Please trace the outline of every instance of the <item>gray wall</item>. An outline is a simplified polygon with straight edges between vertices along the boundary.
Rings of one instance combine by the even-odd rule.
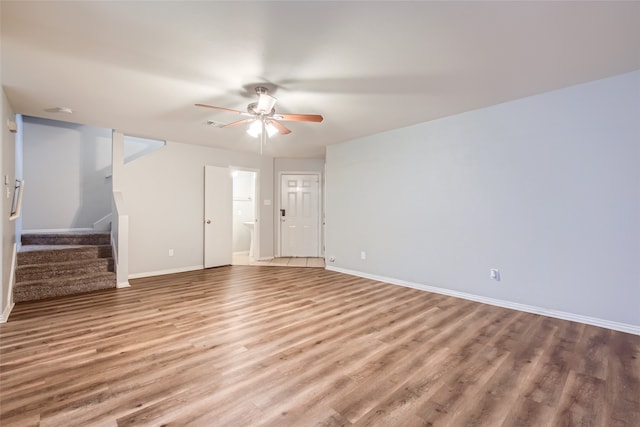
[[[277,180],[277,175],[281,172],[298,172],[317,171],[323,173],[325,161],[324,159],[311,159],[289,158],[276,158],[274,161],[274,165]]]
[[[129,143],[125,137],[125,155],[133,160],[121,166],[120,186],[130,218],[129,273],[135,276],[202,266],[203,234],[202,230],[204,165],[245,167],[260,170],[261,214],[260,252],[262,257],[273,257],[273,205],[264,206],[264,199],[273,200],[273,159],[255,154],[234,152],[171,142],[164,147],[142,145],[146,155],[138,158],[136,147]],[[104,179],[111,175],[111,130],[34,118],[25,118],[24,170],[26,184],[23,214],[23,229],[54,229],[91,228],[93,223],[111,212],[111,179]],[[168,258],[168,249],[174,249],[175,256]],[[156,148],[156,152],[149,152],[148,148]]]
[[[23,151],[25,187],[22,226],[24,230],[45,229],[65,229],[92,228],[94,223],[111,212],[111,130],[75,124],[30,117],[23,117]]]
[[[640,319],[640,72],[634,72],[332,146],[327,149],[326,255],[337,259],[330,267],[519,304],[639,327]],[[500,268],[502,281],[490,280],[489,268]],[[360,251],[366,251],[366,260],[360,260]]]
[[[122,176],[118,177],[119,186],[124,198],[129,216],[129,274],[136,277],[174,271],[202,268],[203,254],[204,165],[226,167],[232,166],[260,170],[261,232],[260,239],[261,257],[273,257],[273,223],[272,206],[264,206],[264,199],[272,200],[273,159],[256,154],[235,152],[168,141],[166,146],[123,166]],[[174,256],[168,257],[169,248],[174,250]]]

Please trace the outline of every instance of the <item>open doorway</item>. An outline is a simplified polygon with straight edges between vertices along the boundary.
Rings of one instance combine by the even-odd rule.
[[[258,176],[257,171],[236,169],[232,168],[233,190],[233,238],[232,243],[233,259],[232,264],[237,265],[248,265],[255,260],[259,258],[259,243],[257,193]]]

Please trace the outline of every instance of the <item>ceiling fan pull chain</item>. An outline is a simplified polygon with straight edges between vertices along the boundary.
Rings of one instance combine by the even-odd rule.
[[[266,127],[264,117],[262,117],[261,120],[262,131],[261,134],[261,156],[262,154],[263,148],[266,143],[267,134],[266,131]]]

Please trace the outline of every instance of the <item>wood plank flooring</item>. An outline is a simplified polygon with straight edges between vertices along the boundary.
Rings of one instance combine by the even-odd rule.
[[[131,281],[133,288],[103,291],[94,294],[17,304],[8,323],[0,325],[0,426],[515,426],[640,426],[640,336],[514,311],[313,268],[234,266]]]

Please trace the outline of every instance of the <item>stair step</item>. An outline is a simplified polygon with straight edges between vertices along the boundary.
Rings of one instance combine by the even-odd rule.
[[[57,278],[61,277],[84,276],[91,273],[110,272],[114,272],[114,265],[113,258],[93,258],[62,262],[30,264],[19,265],[16,269],[16,281],[21,282],[42,279]]]
[[[17,262],[18,266],[42,263],[63,262],[74,260],[81,260],[101,258],[108,258],[112,256],[112,249],[110,245],[99,245],[95,246],[72,246],[68,247],[50,246],[23,246],[21,250],[17,255]]]
[[[13,292],[15,302],[29,301],[89,292],[105,289],[116,288],[116,278],[110,242],[111,237],[109,232],[45,232],[43,233],[26,233],[21,236],[22,247],[17,256],[16,281]]]
[[[99,290],[116,288],[116,275],[112,272],[103,272],[84,276],[80,276],[65,278],[58,278],[44,279],[20,282],[15,283],[13,294],[15,302],[20,302],[36,300],[83,293]]]
[[[27,233],[22,235],[21,239],[22,245],[106,245],[110,244],[110,233],[106,232],[76,232],[58,233],[52,232],[50,233]]]

